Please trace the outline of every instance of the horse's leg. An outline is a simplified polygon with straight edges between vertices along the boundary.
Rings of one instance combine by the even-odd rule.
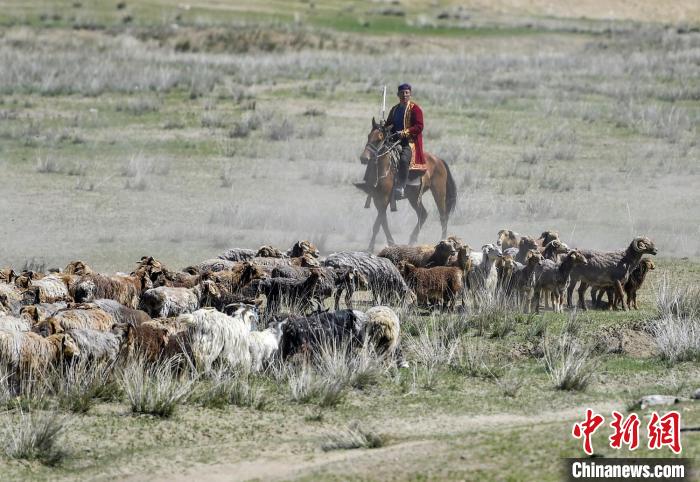
[[[417,191],[416,196],[409,196],[408,199],[412,207],[416,213],[418,218],[417,224],[412,232],[410,237],[409,244],[413,244],[417,241],[419,233],[428,216],[427,211],[423,205],[422,200],[421,202],[423,191],[423,182],[420,187]]]
[[[387,215],[386,210],[386,205],[380,215],[381,215],[382,219],[381,224],[385,235],[387,240],[387,244],[391,246],[395,244],[395,242],[389,228]]]
[[[446,176],[441,176],[432,178],[429,185],[439,213],[442,230],[442,239],[447,238],[447,227],[449,218],[449,214],[447,211],[447,180]]]
[[[372,254],[374,251],[375,244],[376,240],[376,237],[379,231],[379,229],[382,224],[382,212],[378,207],[378,212],[373,226],[371,239],[369,244],[368,251]],[[384,217],[386,217],[386,213],[384,208]]]

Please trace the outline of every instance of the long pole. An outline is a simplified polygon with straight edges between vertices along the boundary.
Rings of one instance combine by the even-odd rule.
[[[383,88],[383,92],[382,109],[381,118],[383,123],[385,119],[384,118],[386,106],[386,85],[384,85]]]

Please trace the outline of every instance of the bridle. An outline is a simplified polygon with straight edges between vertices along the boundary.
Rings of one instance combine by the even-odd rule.
[[[385,155],[390,152],[401,142],[400,139],[394,142],[391,140],[399,134],[395,133],[388,136],[384,136],[376,147],[372,143],[368,141],[365,146],[365,149],[369,151],[371,155],[370,161],[375,160],[380,157]],[[392,143],[388,147],[384,146],[388,143]]]

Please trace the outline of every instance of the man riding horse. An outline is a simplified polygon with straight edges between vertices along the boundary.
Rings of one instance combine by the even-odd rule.
[[[398,86],[397,95],[400,102],[392,107],[385,122],[385,127],[390,126],[392,134],[398,134],[401,139],[400,145],[401,149],[399,159],[397,179],[394,188],[394,197],[396,200],[405,198],[404,190],[408,179],[409,169],[425,170],[425,163],[423,152],[422,134],[423,128],[423,114],[421,108],[411,100],[412,89],[410,84],[405,83]]]

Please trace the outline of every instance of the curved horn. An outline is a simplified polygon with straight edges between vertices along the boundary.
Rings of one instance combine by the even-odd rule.
[[[645,247],[646,246],[645,239],[642,237],[638,237],[633,240],[632,246],[633,244],[633,249],[638,252],[642,251]]]

